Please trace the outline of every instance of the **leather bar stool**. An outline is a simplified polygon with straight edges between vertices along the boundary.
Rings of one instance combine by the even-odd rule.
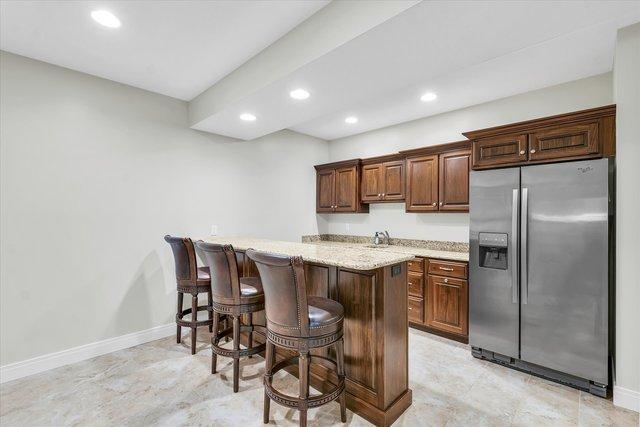
[[[181,327],[191,327],[191,354],[195,354],[196,350],[197,327],[207,325],[212,333],[213,322],[211,310],[212,295],[209,268],[205,267],[197,267],[197,261],[193,243],[191,239],[167,235],[163,238],[170,244],[174,256],[177,285],[177,311],[176,315],[177,333],[176,339],[177,343],[181,343]],[[198,307],[198,293],[208,293],[208,305]],[[184,293],[191,294],[192,298],[191,308],[183,309],[183,299]],[[207,319],[198,320],[198,311],[208,311]],[[184,316],[191,313],[191,320],[183,320]]]
[[[239,371],[239,357],[251,356],[265,350],[265,344],[253,347],[253,330],[264,332],[264,327],[253,325],[253,313],[264,310],[264,294],[260,278],[256,277],[239,277],[237,258],[232,246],[197,242],[198,249],[202,251],[205,262],[208,266],[211,273],[212,290],[213,328],[216,332],[212,337],[212,358],[211,373],[216,374],[217,355],[233,358],[233,391],[238,393]],[[233,320],[233,326],[217,333],[220,314],[230,316]],[[221,338],[226,337],[232,333],[233,337],[233,350],[224,348],[218,345]],[[248,332],[248,344],[246,349],[240,349],[240,332]],[[248,321],[246,325],[241,325],[240,320],[241,315],[247,315]]]
[[[299,257],[288,257],[262,253],[249,249],[245,253],[256,265],[260,274],[265,294],[265,307],[267,332],[266,363],[264,381],[265,388],[263,421],[266,425],[269,421],[270,399],[286,407],[298,409],[300,413],[300,426],[307,426],[307,409],[318,407],[339,398],[342,422],[346,422],[346,410],[343,331],[344,307],[339,303],[330,299],[314,296],[307,296],[303,260]],[[317,363],[336,371],[338,378],[338,384],[328,392],[315,396],[309,396],[309,367],[310,363]],[[299,373],[299,397],[289,396],[275,389],[272,384],[273,375],[277,372],[297,363]],[[324,348],[335,344],[336,361],[323,356],[310,355],[310,349]],[[275,346],[295,351],[298,355],[274,364]]]

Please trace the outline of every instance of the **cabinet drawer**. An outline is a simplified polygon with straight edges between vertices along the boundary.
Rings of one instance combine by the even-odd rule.
[[[408,319],[410,322],[422,324],[424,323],[424,299],[418,298],[408,297]]]
[[[409,272],[408,275],[408,292],[409,294],[420,298],[424,297],[424,285],[423,274],[419,273]]]
[[[447,261],[437,260],[431,260],[431,258],[428,262],[428,273],[441,276],[453,277],[465,279],[467,278],[467,264],[465,263]]]
[[[423,264],[423,259],[419,258],[415,258],[415,259],[407,261],[408,270],[414,272],[416,272],[423,273],[424,269]]]

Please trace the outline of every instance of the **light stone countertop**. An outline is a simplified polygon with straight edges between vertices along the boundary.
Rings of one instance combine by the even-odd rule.
[[[436,250],[418,247],[392,245],[376,248],[367,248],[368,244],[358,243],[350,243],[330,241],[319,241],[310,243],[311,244],[322,246],[331,246],[345,248],[350,248],[381,252],[391,252],[429,258],[456,261],[463,261],[468,262],[469,256],[468,252],[460,252]]]
[[[370,270],[407,261],[413,258],[414,254],[397,252],[379,248],[368,248],[363,245],[346,244],[336,245],[329,245],[313,243],[299,243],[243,237],[207,237],[202,239],[208,243],[229,244],[238,250],[245,250],[249,248],[259,251],[288,256],[302,256],[303,260],[316,263],[347,268],[357,270]]]

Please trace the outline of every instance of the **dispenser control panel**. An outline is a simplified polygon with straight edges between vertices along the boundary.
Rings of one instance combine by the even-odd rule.
[[[479,246],[502,247],[507,247],[508,235],[504,233],[484,233],[482,231],[479,235]]]

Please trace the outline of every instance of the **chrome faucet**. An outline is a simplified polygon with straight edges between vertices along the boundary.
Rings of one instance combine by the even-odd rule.
[[[382,243],[388,245],[389,243],[389,239],[390,239],[388,231],[383,231],[385,232],[376,231],[378,232],[375,232],[373,243],[374,245],[378,245]]]

